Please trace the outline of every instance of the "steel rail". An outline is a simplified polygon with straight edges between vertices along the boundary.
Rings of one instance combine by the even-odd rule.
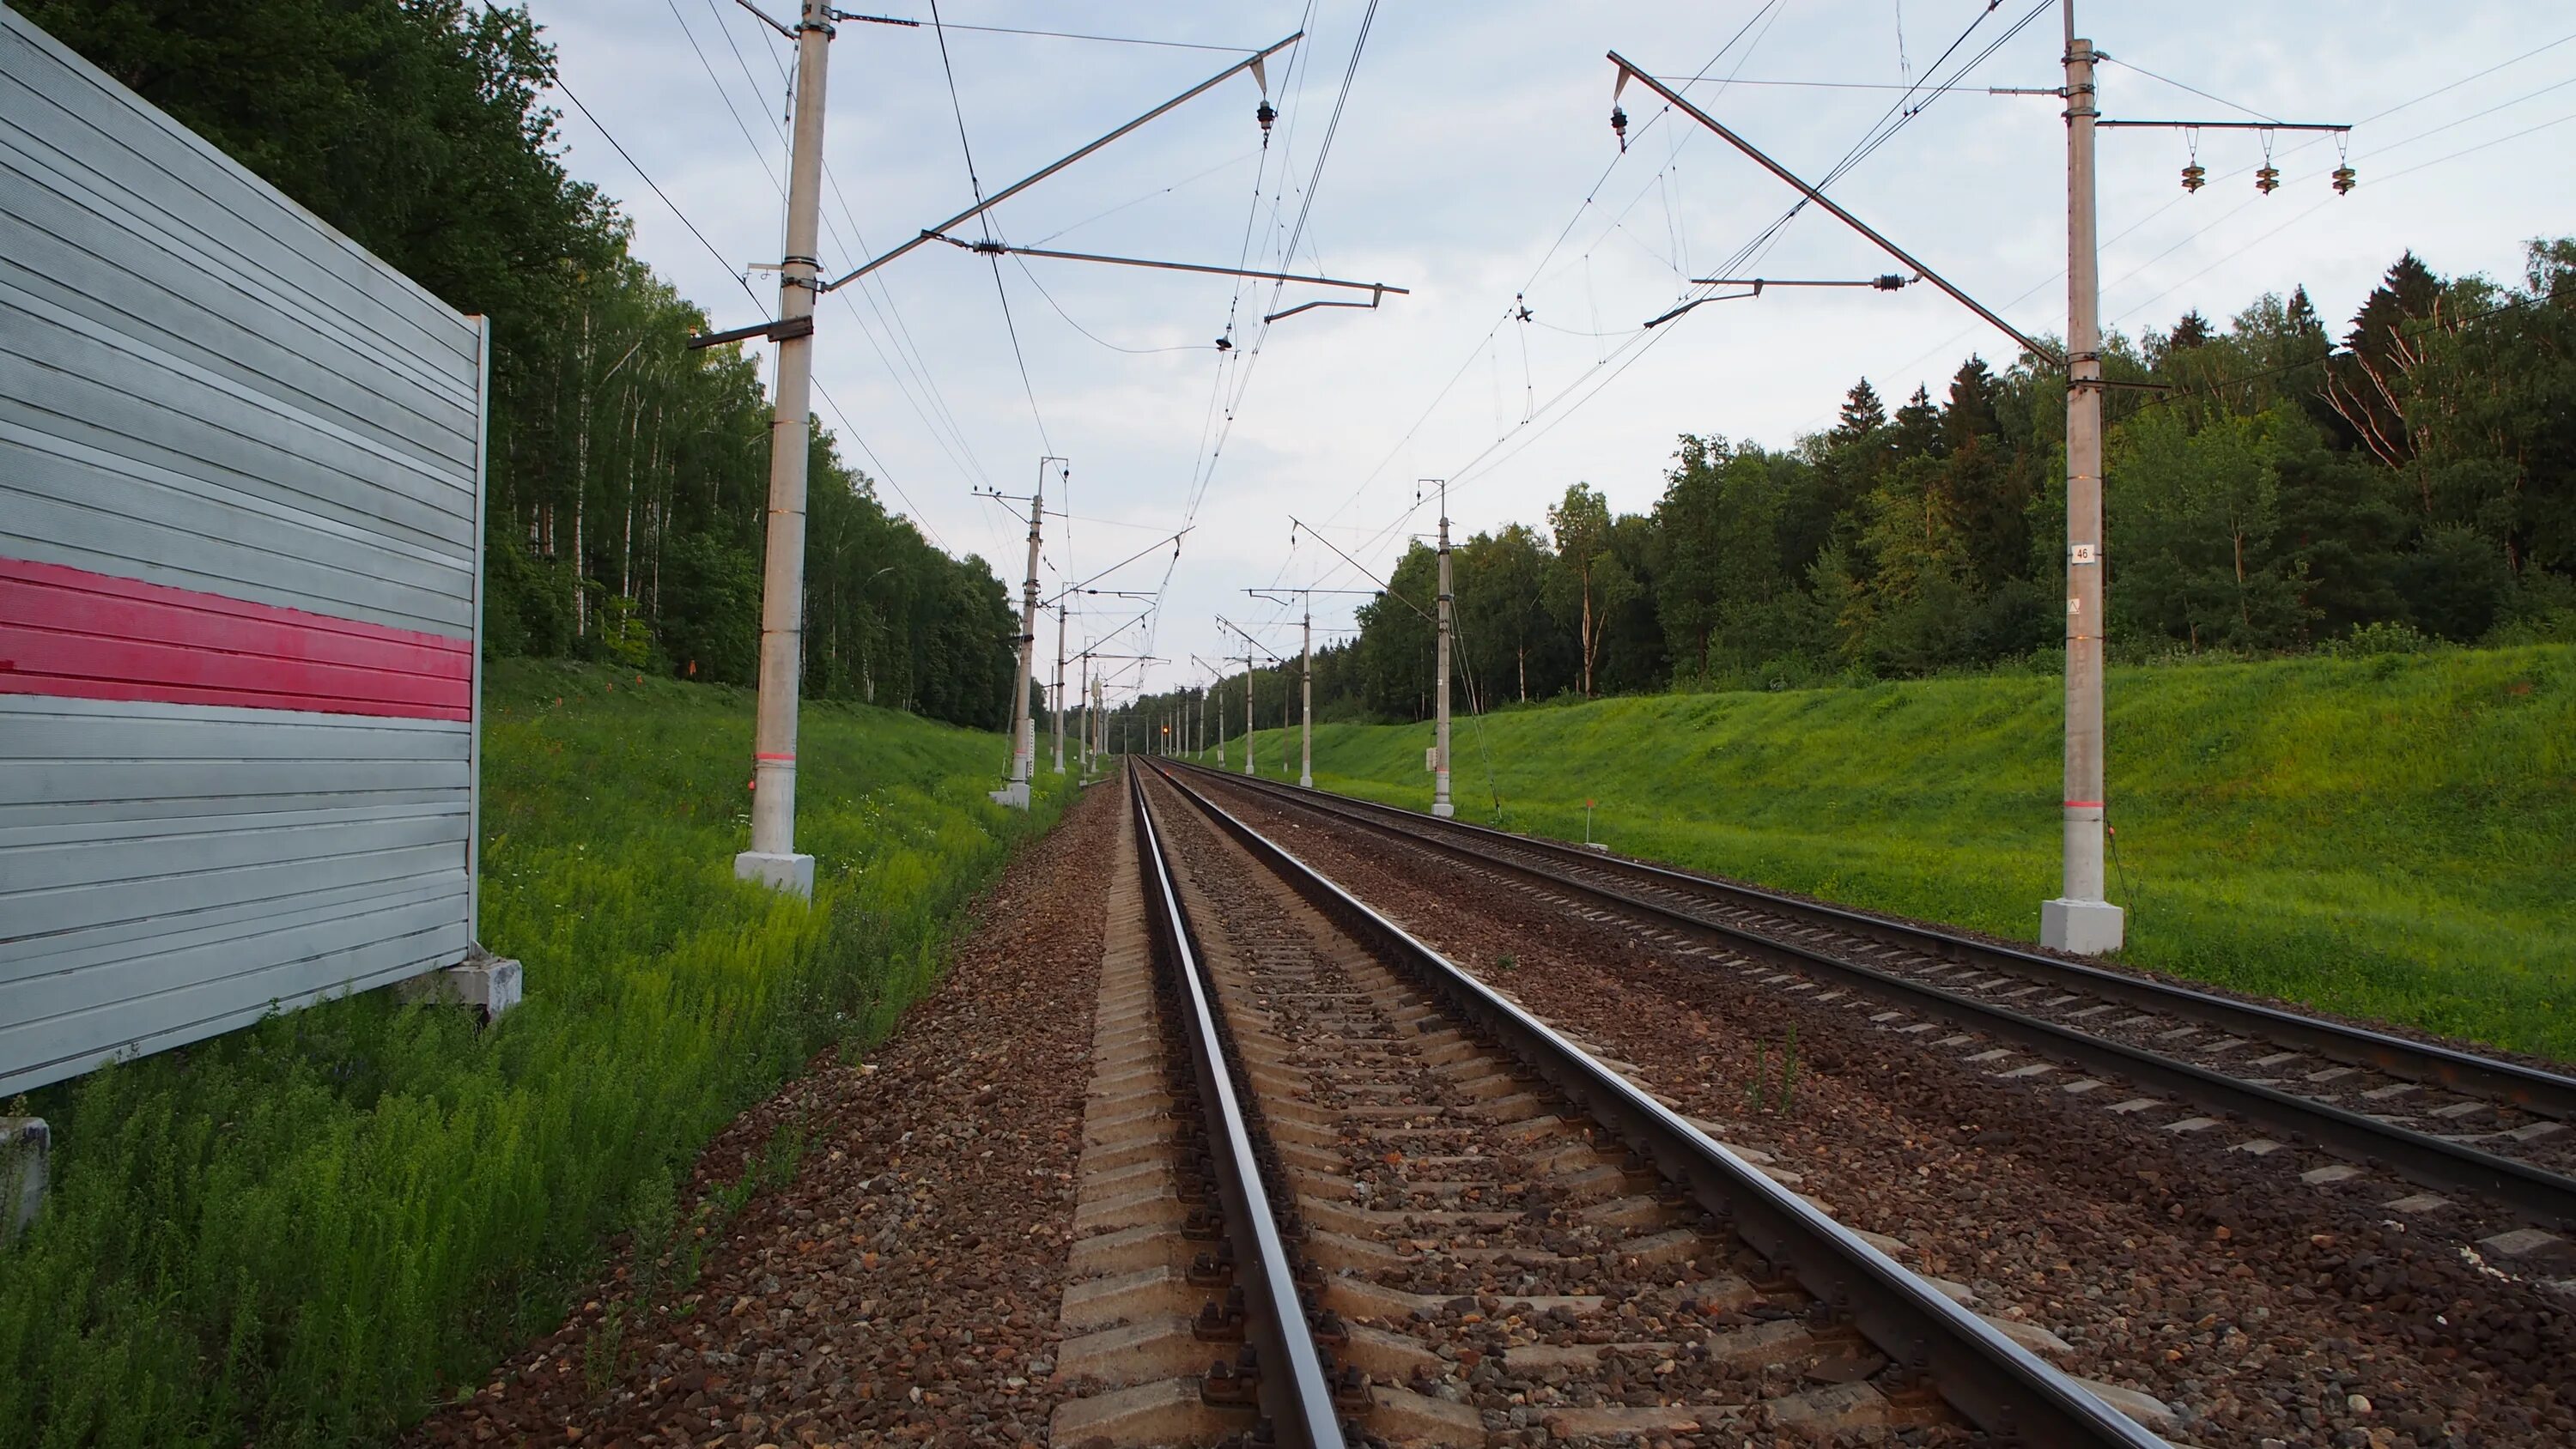
[[[1130,772],[1130,791],[1141,855],[1150,868],[1146,873],[1149,935],[1185,992],[1186,1001],[1174,1003],[1188,1046],[1228,1239],[1234,1249],[1234,1275],[1245,1291],[1247,1341],[1265,1347],[1257,1394],[1279,1443],[1294,1449],[1347,1449],[1327,1374],[1304,1307],[1298,1299],[1293,1267],[1258,1164],[1255,1144],[1219,1033],[1216,1006],[1200,962],[1197,935],[1182,907],[1139,775]]]
[[[1849,1315],[1857,1330],[1895,1363],[1923,1379],[1972,1423],[2004,1440],[2052,1446],[2162,1446],[2162,1441],[1711,1138],[1684,1118],[1452,963],[1181,779],[1168,762],[1156,761],[1156,774],[1307,901],[1385,962],[1430,990],[1456,1018],[1485,1034],[1685,1187],[1699,1204],[1824,1303]]]
[[[2218,1072],[1599,883],[1508,859],[1462,842],[1481,836],[1594,872],[1612,866],[1666,889],[1708,895],[1952,960],[1972,960],[2130,1004],[2287,1042],[2339,1060],[2336,1045],[2394,1076],[2412,1076],[2400,1063],[2447,1084],[2493,1080],[2509,1084],[2508,1101],[2561,1111],[2576,1083],[2526,1068],[2058,960],[1627,859],[1270,782],[1224,777],[1341,819],[1403,836],[1451,857],[1500,868],[1682,929],[1721,936],[1730,949],[1820,976],[1924,1013],[1944,1017],[2039,1052],[2185,1097],[2426,1184],[2486,1195],[2546,1223],[2576,1226],[2576,1179],[2366,1115]]]
[[[1677,868],[1357,799],[1298,790],[1295,799],[1403,819],[1404,823],[1473,838],[1485,838],[1593,870],[1611,867],[1658,886],[1853,934],[1948,961],[1991,965],[2036,981],[2290,1045],[2332,1061],[2498,1100],[2545,1115],[2576,1121],[2576,1078],[2255,1003],[2245,1002],[1858,910],[1804,899]],[[1289,791],[1284,783],[1262,781],[1263,787]]]

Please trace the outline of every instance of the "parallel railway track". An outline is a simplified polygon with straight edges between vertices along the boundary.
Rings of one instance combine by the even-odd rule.
[[[2265,1151],[2282,1145],[2335,1158],[2308,1173],[2322,1183],[2375,1166],[2434,1190],[2482,1197],[2539,1226],[2489,1240],[2509,1252],[2561,1247],[2554,1235],[2576,1225],[2576,1180],[2565,1171],[2576,1157],[2576,1079],[2510,1063],[1635,860],[1277,783],[1182,766],[1202,784],[1240,790],[1377,838],[1399,840],[1567,907],[1688,943],[1710,943],[1781,973],[1886,1002],[1893,1032],[1929,1033],[1938,1020],[2030,1053],[2238,1117],[2281,1138],[2257,1140]],[[2438,1195],[2406,1200],[2439,1207]]]
[[[1556,1437],[1948,1422],[2009,1443],[2148,1446],[2161,1441],[1568,1039],[1484,986],[1182,779],[1136,772],[1129,787],[1161,999],[1186,1040],[1170,1075],[1205,1121],[1204,1169],[1231,1253],[1192,1277],[1232,1276],[1228,1310],[1255,1353],[1204,1382],[1230,1406],[1254,1397],[1276,1443],[1338,1445],[1364,1436],[1485,1445],[1553,1423]]]

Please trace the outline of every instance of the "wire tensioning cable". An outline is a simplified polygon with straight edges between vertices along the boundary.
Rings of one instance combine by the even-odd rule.
[[[1052,454],[1053,447],[1037,402],[999,266],[999,255],[987,255],[1014,356],[1043,448]],[[944,76],[974,198],[980,205],[984,198],[962,115],[962,108],[936,0],[931,0],[933,29],[938,41]],[[990,213],[978,212],[977,220],[986,240],[993,239]]]
[[[611,146],[683,226],[719,264],[756,306],[765,304],[689,216],[682,210],[568,86],[557,72],[547,78]],[[878,468],[878,478],[894,490],[915,519],[945,549],[949,546],[906,493],[867,441],[817,381],[816,390],[832,408],[843,429]]]
[[[917,344],[912,344],[909,331],[892,296],[881,278],[875,283],[883,297],[882,307],[875,295],[868,295],[869,310],[876,313],[878,324],[898,339],[895,354],[891,357],[855,304],[844,298],[844,304],[850,308],[852,320],[895,382],[907,402],[929,431],[933,440],[963,472],[991,487],[991,480],[933,377],[929,375],[927,360],[920,357]],[[821,168],[824,181],[833,194],[864,252],[865,242],[827,159]],[[713,0],[705,0],[748,83],[757,91],[759,85],[731,34],[722,24],[722,12]],[[786,87],[785,102],[792,115],[794,85],[788,78],[784,62],[773,49],[769,54],[779,78]],[[847,253],[848,246],[841,242],[830,216],[827,212],[819,218],[826,233]],[[931,404],[947,422],[947,432],[943,434],[940,424],[923,405],[915,390],[930,399]],[[705,66],[729,112],[734,109],[722,83],[715,78],[712,66]],[[766,159],[760,155],[758,146],[736,114],[736,122],[766,171]],[[770,127],[784,150],[787,145],[786,133],[779,121],[773,120]],[[784,206],[785,192],[774,173],[770,173],[772,184]],[[909,507],[911,501],[889,475],[886,480]],[[859,439],[862,448],[874,460],[875,456],[863,439]],[[694,35],[689,35],[693,49],[698,48]],[[702,50],[698,53],[704,67],[707,60]],[[936,529],[923,520],[924,526],[936,534]],[[911,354],[907,357],[904,347],[911,343]],[[691,29],[682,19],[684,35]],[[675,19],[680,19],[675,5],[673,11]],[[887,321],[890,308],[893,322]]]

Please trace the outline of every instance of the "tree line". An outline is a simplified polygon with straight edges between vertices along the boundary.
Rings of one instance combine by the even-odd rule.
[[[494,327],[488,480],[486,647],[490,654],[591,659],[722,683],[755,680],[772,409],[755,364],[734,346],[688,350],[708,318],[631,253],[631,225],[613,200],[565,172],[556,112],[544,103],[554,57],[527,11],[444,0],[13,0],[30,19],[458,310],[489,315]],[[873,485],[818,427],[811,435],[804,688],[810,697],[863,699],[985,729],[999,727],[1008,705],[1017,617],[985,560],[949,557],[881,503]]]
[[[2303,289],[2261,297],[2222,328],[2191,312],[2169,329],[2106,344],[2105,551],[2113,659],[2576,638],[2576,239],[2530,242],[2519,282],[2440,276],[2409,251],[2391,266],[2335,344]],[[1937,399],[1921,386],[1891,411],[1867,379],[1849,389],[1834,425],[1782,451],[1714,435],[1683,435],[1652,509],[1618,514],[1590,484],[1572,483],[1543,520],[1478,533],[1453,550],[1459,684],[1483,706],[1671,688],[1764,687],[2006,666],[2061,668],[2065,531],[2064,377],[2027,354],[1999,374],[1972,356]],[[1314,686],[1318,718],[1413,720],[1431,713],[1437,556],[1417,541],[1358,615],[1359,637],[1316,652]],[[1265,728],[1295,673],[1264,668],[1251,678]],[[1242,675],[1222,687],[1239,733]]]

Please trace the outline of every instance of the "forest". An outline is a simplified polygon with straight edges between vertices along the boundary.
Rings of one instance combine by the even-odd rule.
[[[2576,238],[2531,242],[2519,280],[2441,276],[2409,251],[2391,266],[2336,343],[2303,289],[2260,297],[2223,327],[2188,312],[2171,329],[2106,344],[2105,551],[2114,662],[2576,639]],[[1651,510],[1617,514],[1590,483],[1573,482],[1542,519],[1477,533],[1453,548],[1459,710],[1675,689],[1763,688],[2016,667],[2052,672],[2062,667],[2065,380],[2026,355],[1999,373],[1972,356],[1937,398],[1921,386],[1892,409],[1866,378],[1848,390],[1835,425],[1782,451],[1714,435],[1683,435]],[[1318,719],[1414,721],[1432,713],[1437,556],[1417,541],[1358,613],[1358,636],[1316,650],[1313,683]],[[1295,674],[1264,666],[1251,676],[1262,725],[1273,726]],[[1218,686],[1223,718],[1239,733],[1241,674]],[[1151,719],[1175,705],[1170,693],[1138,703]]]
[[[611,198],[568,175],[548,91],[554,56],[527,11],[442,0],[11,0],[24,15],[460,311],[491,316],[495,331],[487,544],[486,653],[584,659],[712,682],[750,684],[756,665],[771,410],[757,366],[734,346],[688,350],[709,320],[630,252],[631,224]],[[980,557],[950,558],[881,504],[873,485],[818,427],[810,445],[805,690],[809,698],[866,700],[957,723],[998,729],[1009,701],[1016,622],[1002,585]]]

